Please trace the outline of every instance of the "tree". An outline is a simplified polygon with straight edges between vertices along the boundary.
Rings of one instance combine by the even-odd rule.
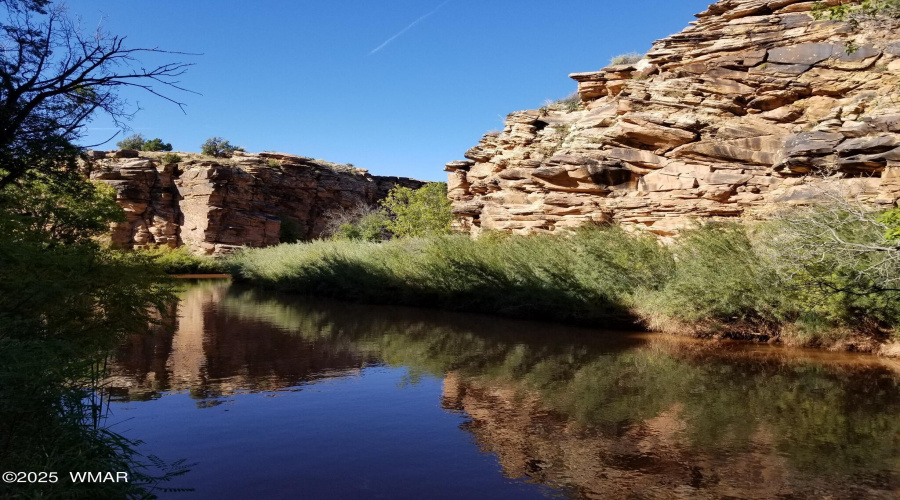
[[[99,29],[91,33],[84,33],[60,6],[52,6],[48,0],[0,0],[6,7],[6,16],[0,25],[0,96],[0,189],[12,184],[30,172],[54,172],[64,165],[71,169],[80,149],[72,144],[83,136],[86,123],[98,112],[106,114],[120,127],[134,113],[126,100],[117,94],[121,89],[138,88],[176,104],[183,110],[184,104],[164,94],[162,89],[186,91],[176,80],[191,64],[176,62],[144,67],[138,60],[141,55],[170,54],[184,54],[153,48],[127,48],[124,37],[109,34]]]
[[[416,190],[407,187],[395,186],[381,203],[392,219],[387,224],[387,229],[397,237],[418,237],[437,234],[446,234],[451,232],[451,224],[453,217],[451,210],[451,204],[447,197],[447,187],[445,182],[432,182]]]
[[[201,152],[204,154],[216,157],[225,157],[229,156],[236,151],[243,151],[243,148],[231,145],[229,141],[221,137],[213,137],[206,140],[201,146]]]
[[[146,141],[144,137],[140,134],[133,134],[116,143],[117,147],[120,149],[137,150],[141,150],[144,145]]]
[[[165,143],[159,138],[155,138],[146,141],[142,144],[141,150],[146,151],[172,151],[173,147],[170,143]]]

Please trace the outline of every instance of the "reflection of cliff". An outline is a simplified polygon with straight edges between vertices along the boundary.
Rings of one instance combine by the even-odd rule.
[[[763,426],[753,433],[745,447],[725,450],[693,447],[685,432],[687,427],[681,407],[676,404],[654,417],[635,423],[622,422],[620,428],[610,432],[591,426],[580,425],[565,416],[543,406],[538,395],[509,386],[501,387],[451,373],[445,379],[442,400],[444,407],[467,413],[472,419],[465,426],[482,449],[497,455],[505,474],[511,478],[529,478],[534,481],[562,488],[579,498],[891,498],[899,491],[889,484],[878,485],[874,488],[858,478],[854,481],[823,481],[820,477],[798,474],[779,453],[772,436]]]
[[[175,329],[150,338],[133,338],[123,349],[116,369],[122,383],[131,385],[131,397],[169,390],[189,390],[198,397],[213,397],[239,390],[266,390],[293,386],[318,378],[351,374],[376,361],[444,378],[442,407],[469,416],[464,428],[486,452],[495,453],[508,477],[525,477],[569,491],[574,497],[635,498],[701,497],[892,498],[900,493],[900,382],[896,362],[846,354],[784,349],[734,343],[721,344],[646,335],[624,336],[602,331],[427,310],[362,305],[283,296],[218,283],[190,289],[182,301]]]
[[[155,328],[152,335],[134,335],[124,344],[112,369],[110,384],[114,391],[138,398],[153,397],[161,391],[188,391],[201,397],[227,394],[242,390],[275,390],[326,377],[355,373],[370,362],[366,356],[345,346],[336,349],[328,342],[307,341],[286,335],[277,327],[265,322],[230,317],[218,306],[228,291],[227,283],[216,282],[188,288],[177,305],[177,317],[168,324]]]

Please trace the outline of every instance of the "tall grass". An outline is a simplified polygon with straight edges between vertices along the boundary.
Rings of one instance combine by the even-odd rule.
[[[402,239],[379,243],[343,241],[320,241],[244,251],[227,263],[236,277],[279,290],[381,303],[406,304],[579,322],[628,323],[634,321],[625,304],[633,289],[643,283],[662,283],[673,267],[671,256],[650,237],[630,235],[618,228],[581,230],[568,239],[546,236],[518,237],[490,234],[475,241],[460,234],[419,239]]]
[[[889,338],[900,324],[900,292],[871,281],[873,263],[891,262],[891,246],[879,246],[883,232],[872,230],[869,219],[857,220],[840,231],[854,235],[854,246],[868,240],[874,251],[832,255],[826,260],[814,252],[799,252],[815,236],[799,233],[792,223],[774,222],[754,225],[714,224],[685,232],[674,245],[664,246],[652,238],[611,227],[584,228],[569,236],[514,237],[490,233],[476,240],[460,235],[372,243],[345,241],[319,241],[244,251],[225,264],[236,278],[278,290],[376,303],[404,304],[572,322],[606,327],[638,324],[655,330],[746,338],[777,338],[790,344],[829,345],[855,339]],[[877,276],[887,284],[900,277],[900,269],[882,266]],[[821,210],[810,209],[801,216],[821,219]]]

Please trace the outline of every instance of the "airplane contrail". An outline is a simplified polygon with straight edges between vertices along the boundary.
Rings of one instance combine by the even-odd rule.
[[[446,0],[436,7],[436,8],[417,19],[397,33],[389,38],[384,42],[369,53],[371,55],[379,51],[407,31],[420,22],[432,15],[449,2],[451,0]]]

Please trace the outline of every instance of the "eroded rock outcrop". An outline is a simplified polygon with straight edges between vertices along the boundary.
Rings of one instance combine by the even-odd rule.
[[[162,165],[160,154],[119,151],[112,154],[91,152],[91,178],[111,185],[117,192],[117,201],[125,209],[127,220],[112,227],[112,243],[120,248],[139,248],[152,245],[172,247],[186,245],[195,253],[222,254],[244,246],[259,247],[277,244],[287,232],[296,239],[310,239],[320,236],[325,227],[327,214],[332,210],[351,207],[359,203],[374,204],[397,184],[417,188],[425,183],[413,179],[370,175],[366,170],[293,155],[266,152],[257,154],[237,153],[230,159],[213,159],[181,152],[187,161]]]
[[[488,228],[520,233],[549,232],[591,221],[615,221],[670,237],[693,219],[755,215],[785,204],[806,203],[821,194],[820,183],[838,187],[847,195],[890,208],[900,200],[900,20],[888,18],[863,19],[858,26],[842,21],[815,20],[810,12],[816,2],[799,0],[723,0],[708,7],[685,31],[656,42],[644,59],[635,64],[612,66],[599,71],[569,75],[577,82],[581,105],[570,111],[562,104],[509,114],[503,131],[490,133],[465,154],[467,160],[448,163],[449,195],[463,225],[475,233]]]

